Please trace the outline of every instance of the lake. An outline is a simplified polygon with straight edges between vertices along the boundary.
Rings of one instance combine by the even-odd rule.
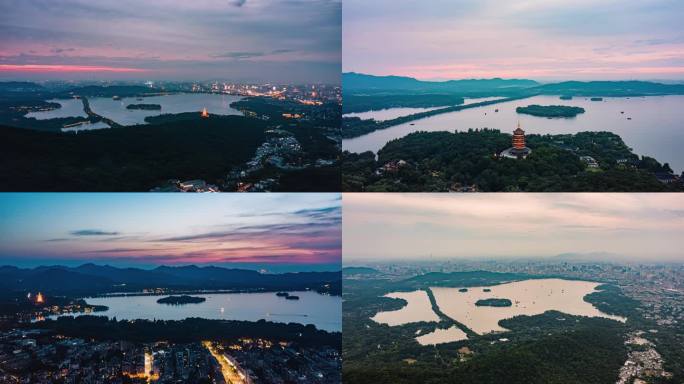
[[[156,302],[159,298],[167,296],[126,296],[89,298],[85,299],[88,304],[108,306],[108,311],[92,313],[95,315],[113,318],[131,320],[135,319],[180,320],[191,317],[196,317],[208,319],[255,321],[262,319],[273,322],[288,323],[314,324],[318,329],[330,331],[341,331],[341,318],[342,314],[341,297],[325,295],[310,291],[289,292],[300,297],[300,300],[290,300],[276,296],[275,292],[261,293],[234,293],[192,294],[192,296],[207,298],[205,302],[196,304],[174,305],[160,304]]]
[[[439,328],[432,332],[416,337],[417,342],[422,345],[434,345],[459,341],[468,339],[466,333],[456,326],[451,327],[446,329],[441,329]]]
[[[585,296],[594,292],[601,283],[559,279],[533,279],[490,286],[476,287],[468,287],[466,292],[462,292],[460,287],[430,287],[440,311],[450,318],[458,322],[479,335],[495,332],[505,332],[509,330],[499,325],[499,321],[521,315],[534,316],[550,311],[558,311],[569,315],[605,318],[625,323],[626,318],[603,313],[591,304],[583,300]],[[378,312],[371,320],[391,326],[396,326],[419,322],[439,322],[439,318],[433,310],[426,292],[421,290],[410,292],[397,292],[389,293],[383,297],[403,299],[408,303],[399,310]],[[466,332],[455,326],[446,329],[437,329],[432,332],[421,334],[422,330],[416,331],[416,340],[422,345],[432,345],[468,339]],[[492,298],[509,299],[513,304],[508,307],[478,306],[474,304],[479,300]],[[561,316],[558,321],[565,321]]]
[[[499,325],[499,321],[520,315],[535,316],[553,310],[576,316],[599,317],[625,322],[626,318],[605,314],[584,300],[585,296],[596,291],[596,287],[602,284],[593,282],[556,279],[534,279],[497,285],[488,287],[469,287],[466,292],[460,292],[458,288],[450,288],[438,287],[432,288],[439,309],[447,316],[464,325],[479,334],[485,334],[493,332],[504,332],[509,330]],[[476,306],[478,299],[499,298],[511,300],[512,305],[508,307]],[[485,288],[491,292],[484,292]]]
[[[633,148],[636,154],[654,157],[662,163],[668,162],[677,174],[684,169],[684,153],[681,149],[684,142],[684,96],[659,96],[620,98],[606,98],[602,101],[591,101],[587,98],[577,97],[570,100],[560,100],[558,96],[535,96],[535,97],[457,111],[438,115],[402,124],[355,138],[343,140],[343,149],[351,152],[378,151],[390,140],[403,137],[413,131],[462,131],[472,128],[492,128],[511,133],[519,120],[526,133],[551,134],[574,133],[584,131],[608,131],[620,135],[627,145]],[[530,104],[579,106],[587,111],[574,118],[564,119],[550,119],[515,113],[516,107]]]
[[[216,94],[192,93],[183,93],[158,96],[144,97],[140,98],[134,97],[125,97],[118,100],[103,97],[89,98],[90,106],[94,112],[102,116],[109,118],[122,125],[128,125],[145,124],[145,118],[149,116],[156,116],[162,114],[175,114],[189,112],[201,112],[205,107],[210,114],[229,115],[243,115],[240,111],[230,107],[230,104],[244,98],[239,96]],[[158,104],[162,106],[162,110],[132,110],[125,108],[130,104]]]
[[[56,99],[46,100],[49,102],[61,104],[61,107],[50,111],[41,111],[26,113],[25,118],[35,118],[39,120],[44,120],[57,118],[76,117],[87,117],[83,107],[83,102],[79,99],[69,98],[71,99]]]
[[[411,292],[397,292],[388,294],[383,297],[406,300],[407,304],[399,310],[379,312],[375,316],[371,318],[375,322],[392,326],[400,325],[417,322],[438,322],[439,318],[433,311],[428,295],[425,291],[420,290]]]

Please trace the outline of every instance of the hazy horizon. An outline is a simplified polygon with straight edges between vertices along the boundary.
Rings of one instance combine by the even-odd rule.
[[[346,71],[342,74],[355,74],[379,77],[404,77],[413,78],[420,81],[427,82],[443,82],[465,80],[493,80],[497,79],[502,80],[530,80],[535,81],[541,84],[550,84],[571,81],[587,82],[600,81],[634,81],[659,82],[669,84],[675,84],[684,83],[684,74],[681,78],[673,79],[660,79],[656,78],[648,79],[612,79],[608,80],[604,79],[595,79],[581,80],[565,78],[553,79],[544,79],[515,77],[503,77],[499,76],[487,77],[481,77],[477,78],[473,77],[469,78],[465,77],[457,78],[433,78],[421,79],[410,76],[406,76],[393,74],[384,74],[364,73],[351,71],[349,72]]]
[[[0,17],[0,31],[4,37],[0,52],[0,79],[44,80],[49,79],[80,80],[157,80],[166,79],[185,80],[223,78],[246,82],[317,83],[338,84],[341,65],[341,0],[296,0],[284,2],[269,0],[203,0],[191,2],[172,0],[142,2],[130,0],[89,2],[84,0],[26,1],[11,0],[3,5]]]
[[[455,1],[439,0],[429,5],[413,0],[403,2],[349,0],[344,2],[343,19],[343,71],[385,75],[408,76],[423,80],[478,78],[524,78],[547,81],[582,80],[684,80],[684,34],[679,25],[679,17],[684,11],[684,3],[670,0],[658,0],[650,2],[608,0],[599,4],[588,0],[522,1],[513,2],[461,0]]]
[[[376,194],[344,194],[343,249],[343,265],[366,262],[419,261],[515,260],[534,259],[552,260],[556,256],[565,254],[565,259],[624,261],[684,262],[684,254],[680,251],[678,235],[684,232],[684,208],[678,194],[596,194],[574,193],[534,194],[403,194]]]
[[[78,265],[90,262],[125,267],[148,267],[158,265],[214,265],[226,267],[248,266],[252,269],[286,270],[327,268],[341,262],[341,204],[339,194],[257,194],[251,195],[233,194],[55,194],[11,193],[0,196],[0,214],[4,217],[0,227],[0,265],[8,263],[29,266],[63,264]]]

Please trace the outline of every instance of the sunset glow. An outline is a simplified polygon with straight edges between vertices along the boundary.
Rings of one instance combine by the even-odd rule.
[[[633,0],[596,2],[563,0],[553,1],[516,1],[482,0],[434,1],[429,7],[423,2],[411,0],[399,2],[387,0],[372,1],[348,0],[344,2],[343,27],[343,68],[345,72],[357,72],[378,75],[400,75],[426,80],[477,78],[522,78],[553,81],[566,80],[681,80],[684,76],[684,41],[679,20],[684,10],[684,3],[662,0],[646,2]]]
[[[107,67],[108,66],[90,66],[68,65],[18,65],[0,64],[0,71],[29,72],[103,72],[126,73],[136,73],[147,72],[147,70],[135,68]]]
[[[123,265],[175,265],[198,264],[226,265],[253,264],[339,264],[341,255],[341,210],[339,195],[294,194],[254,195],[228,194],[206,195],[88,194],[9,194],[0,198],[0,212],[5,219],[0,227],[0,261],[14,264],[99,262]],[[37,220],[48,224],[37,227],[31,224]]]

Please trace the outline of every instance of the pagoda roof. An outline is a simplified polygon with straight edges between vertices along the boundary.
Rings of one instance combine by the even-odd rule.
[[[515,133],[513,134],[524,135],[524,131],[519,127],[518,127],[512,132]]]

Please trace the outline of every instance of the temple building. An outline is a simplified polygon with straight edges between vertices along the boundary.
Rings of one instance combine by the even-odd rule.
[[[530,148],[526,147],[525,138],[525,132],[521,129],[519,121],[517,127],[513,132],[512,147],[505,150],[500,153],[500,157],[503,157],[515,159],[524,159],[532,152]]]
[[[203,118],[208,118],[209,116],[209,112],[208,114],[207,108],[204,108],[201,114],[202,119]]]

